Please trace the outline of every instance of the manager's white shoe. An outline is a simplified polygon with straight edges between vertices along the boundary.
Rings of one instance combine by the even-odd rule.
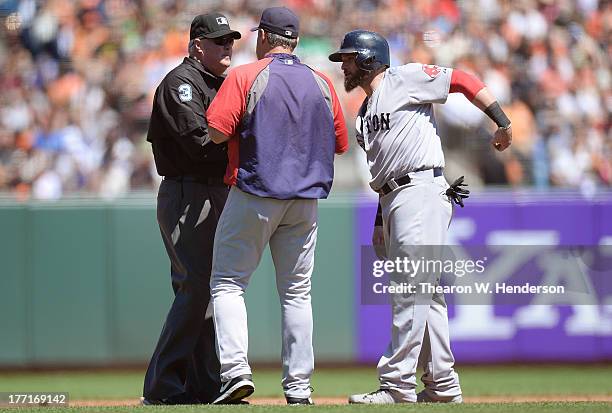
[[[349,404],[387,404],[404,403],[407,401],[397,401],[393,396],[391,390],[385,389],[380,389],[373,392],[361,394],[351,395],[348,400]]]
[[[250,374],[245,374],[234,378],[231,380],[222,384],[220,391],[220,396],[211,403],[213,404],[238,404],[245,398],[253,394],[255,387]]]

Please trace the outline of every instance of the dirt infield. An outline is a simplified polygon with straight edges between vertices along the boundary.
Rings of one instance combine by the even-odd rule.
[[[535,395],[533,396],[490,396],[468,397],[464,398],[466,403],[509,403],[532,402],[578,402],[582,401],[597,402],[612,402],[612,395],[588,395],[584,396],[552,395]],[[136,406],[140,405],[139,399],[111,400],[79,400],[71,401],[70,405],[76,407],[105,407],[128,406]],[[317,405],[340,405],[347,404],[347,399],[344,397],[322,397],[313,399]],[[256,405],[284,405],[286,401],[282,398],[250,398],[250,403]]]

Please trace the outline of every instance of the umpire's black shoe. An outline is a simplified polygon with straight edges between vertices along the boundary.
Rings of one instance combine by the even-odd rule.
[[[161,405],[184,405],[201,404],[201,401],[193,397],[183,394],[177,395],[162,399],[152,399],[141,397],[140,401],[142,406]]]
[[[286,397],[287,404],[290,405],[314,405],[314,403],[310,397],[306,398],[305,398]]]
[[[255,387],[250,374],[245,375],[241,375],[234,378],[229,381],[222,384],[220,391],[220,396],[211,404],[235,404],[254,393]]]

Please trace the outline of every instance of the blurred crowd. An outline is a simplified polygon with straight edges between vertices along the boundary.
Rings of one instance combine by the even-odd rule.
[[[359,27],[378,31],[390,40],[393,66],[413,61],[460,68],[478,75],[496,95],[513,123],[514,142],[511,150],[498,155],[487,143],[494,129],[492,123],[461,95],[454,94],[436,109],[442,132],[449,175],[468,175],[472,184],[578,188],[589,193],[612,185],[611,76],[612,1],[596,0],[289,0],[285,1],[245,0],[0,0],[0,192],[11,192],[17,199],[56,199],[70,193],[93,193],[110,199],[138,189],[152,190],[158,182],[149,145],[145,140],[153,93],[161,78],[186,55],[189,23],[196,14],[219,9],[228,16],[232,27],[244,35],[235,45],[233,66],[254,60],[255,35],[248,30],[256,25],[263,7],[282,4],[292,8],[301,18],[301,39],[296,54],[333,77],[350,127],[363,97],[362,92],[344,93],[340,68],[327,60],[327,55],[338,46],[345,32]],[[357,189],[367,184],[368,176],[361,150],[354,144],[349,155],[339,162],[335,189]]]

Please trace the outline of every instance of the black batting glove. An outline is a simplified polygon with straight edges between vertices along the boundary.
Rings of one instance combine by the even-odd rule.
[[[464,176],[461,176],[452,183],[445,193],[451,200],[453,202],[463,208],[464,206],[463,200],[469,197],[470,192],[467,188],[467,184],[463,182],[464,180]]]

